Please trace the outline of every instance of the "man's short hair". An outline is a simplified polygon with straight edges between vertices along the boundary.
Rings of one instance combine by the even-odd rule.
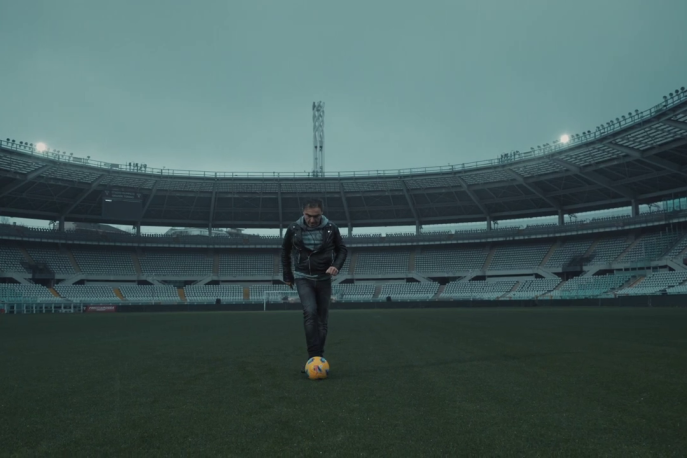
[[[318,208],[322,210],[323,208],[323,204],[322,200],[315,198],[310,198],[305,201],[303,207],[304,211],[307,208]]]

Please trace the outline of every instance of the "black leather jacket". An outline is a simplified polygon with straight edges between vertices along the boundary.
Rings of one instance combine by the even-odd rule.
[[[283,270],[283,281],[290,284],[295,280],[292,268],[292,257],[296,271],[311,275],[324,274],[329,267],[333,266],[340,271],[347,257],[347,249],[343,242],[339,228],[329,220],[322,229],[322,244],[316,249],[311,251],[303,243],[303,229],[297,222],[293,223],[287,228],[283,241],[281,253],[281,259]]]

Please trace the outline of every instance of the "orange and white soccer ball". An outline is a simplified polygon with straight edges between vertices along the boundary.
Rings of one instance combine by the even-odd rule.
[[[329,362],[325,358],[321,357],[313,357],[308,360],[305,367],[306,374],[309,379],[313,380],[324,379],[328,377],[330,369]]]

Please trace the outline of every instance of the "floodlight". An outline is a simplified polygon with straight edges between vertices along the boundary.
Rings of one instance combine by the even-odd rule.
[[[560,137],[560,142],[563,143],[567,143],[571,140],[570,139],[569,135],[565,134]]]
[[[47,150],[47,146],[46,144],[42,142],[38,142],[35,148],[37,152],[43,152]]]

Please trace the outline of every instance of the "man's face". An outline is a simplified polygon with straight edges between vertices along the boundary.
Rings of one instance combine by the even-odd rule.
[[[322,211],[320,208],[306,207],[303,212],[305,223],[310,227],[317,227],[321,222],[322,215]]]

